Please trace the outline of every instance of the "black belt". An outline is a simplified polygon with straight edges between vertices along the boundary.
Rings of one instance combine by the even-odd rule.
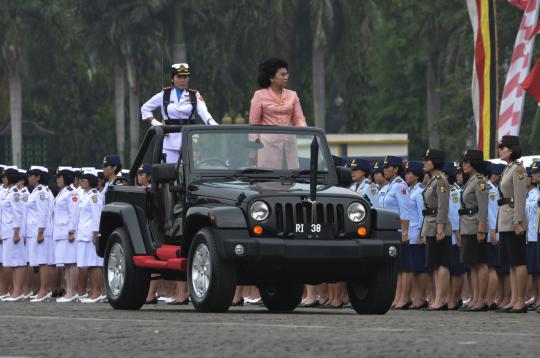
[[[458,214],[461,216],[466,215],[472,215],[478,213],[479,209],[478,207],[474,207],[470,208],[463,208],[458,210]]]
[[[195,119],[165,119],[164,121],[166,125],[182,125],[195,124]]]
[[[438,211],[438,209],[436,208],[426,208],[422,210],[423,217],[424,216],[436,216]]]
[[[540,209],[540,200],[538,200],[537,204]]]
[[[513,198],[501,198],[497,201],[498,205],[498,206],[509,205],[513,204],[514,202]]]

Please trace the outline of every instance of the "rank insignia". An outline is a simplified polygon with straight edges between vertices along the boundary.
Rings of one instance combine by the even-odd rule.
[[[441,185],[440,188],[440,192],[442,193],[446,192],[446,187],[443,185]]]
[[[520,169],[519,171],[518,169],[518,176],[519,180],[523,180],[525,176],[525,174],[524,170]]]
[[[480,190],[484,191],[486,188],[485,184],[484,182],[480,182],[479,184]]]
[[[491,201],[495,201],[496,197],[495,193],[491,193],[489,196],[489,197]]]
[[[91,198],[93,202],[93,203],[97,203],[98,201],[98,199],[96,195],[95,195]]]
[[[452,199],[454,203],[458,203],[459,199],[457,195],[453,195],[452,198]]]

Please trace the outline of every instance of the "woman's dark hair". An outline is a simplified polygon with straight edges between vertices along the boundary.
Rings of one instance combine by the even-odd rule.
[[[513,145],[509,147],[508,147],[512,152],[510,156],[511,161],[515,161],[519,159],[522,155],[522,153],[521,146],[517,145]]]
[[[477,172],[481,174],[485,174],[486,172],[486,166],[484,162],[485,161],[472,160],[471,161],[467,161]]]
[[[72,184],[73,184],[75,177],[73,174],[64,174],[60,176],[62,176],[64,181],[64,186],[66,186],[66,187]]]
[[[5,174],[9,185],[14,185],[19,181],[20,177],[19,178],[19,173],[15,171],[8,170]]]
[[[117,165],[114,165],[115,169],[116,168],[114,172],[115,172],[115,176],[116,175],[121,172],[122,168],[121,164]]]
[[[263,88],[268,88],[270,85],[270,79],[274,77],[280,68],[287,68],[288,70],[288,65],[286,61],[282,59],[278,58],[271,58],[259,64],[259,72],[257,80],[260,87]]]
[[[83,174],[82,179],[87,179],[91,188],[96,188],[98,183],[98,179],[97,176],[91,175],[84,175]]]
[[[39,175],[39,184],[47,186],[49,182],[49,174],[44,172]]]
[[[444,160],[434,159],[429,159],[432,161],[434,168],[434,169],[438,170],[442,170],[444,166]]]

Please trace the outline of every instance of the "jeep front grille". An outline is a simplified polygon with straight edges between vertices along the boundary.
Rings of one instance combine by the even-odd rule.
[[[312,209],[312,205],[304,205],[300,203],[277,203],[274,208],[276,227],[276,231],[280,234],[294,234],[295,224],[304,224],[311,223]],[[329,204],[317,203],[315,207],[315,222],[321,224],[330,224],[334,225],[336,229],[336,233],[344,233],[345,229],[344,221],[345,219],[343,204],[332,205],[334,204]]]

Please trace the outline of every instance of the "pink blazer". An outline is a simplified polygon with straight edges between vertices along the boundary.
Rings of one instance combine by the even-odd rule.
[[[251,101],[251,106],[249,116],[249,124],[254,125],[304,126],[307,126],[306,121],[300,103],[300,101],[295,91],[284,89],[282,95],[282,99],[281,104],[270,88],[256,90]],[[298,169],[299,167],[297,148],[296,142],[292,136],[277,134],[267,134],[258,136],[264,147],[258,151],[257,166],[261,168],[276,169]]]

